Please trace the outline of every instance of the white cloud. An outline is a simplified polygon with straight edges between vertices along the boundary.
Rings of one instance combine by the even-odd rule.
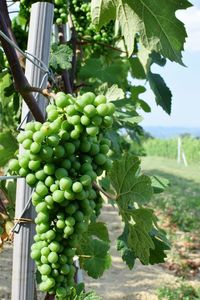
[[[185,24],[188,36],[187,40],[186,41],[185,48],[187,51],[194,52],[200,52],[200,8],[194,7],[194,6],[184,11],[182,10],[177,12],[177,17]]]

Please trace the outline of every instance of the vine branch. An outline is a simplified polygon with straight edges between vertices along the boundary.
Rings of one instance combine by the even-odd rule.
[[[117,196],[106,192],[102,187],[95,182],[92,183],[94,184],[92,184],[95,189],[101,192],[108,198],[113,200],[117,200]]]
[[[18,58],[15,50],[4,38],[0,36],[0,41],[5,53],[9,63],[13,77],[15,84],[15,88],[17,92],[19,92],[29,108],[35,120],[39,121],[43,123],[44,121],[44,117],[34,97],[27,89],[31,87],[26,78],[22,69]],[[10,36],[2,11],[2,7],[0,3],[0,29],[4,34],[10,38]]]

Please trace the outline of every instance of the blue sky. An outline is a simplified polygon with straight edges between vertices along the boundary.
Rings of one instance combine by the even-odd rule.
[[[144,126],[161,126],[200,127],[200,1],[196,0],[192,2],[194,6],[184,11],[179,11],[177,15],[186,25],[188,36],[185,46],[185,50],[183,57],[184,62],[187,67],[183,67],[175,63],[168,62],[164,68],[160,67],[153,68],[158,73],[160,73],[171,90],[173,95],[172,110],[171,116],[169,116],[160,108],[155,103],[154,96],[152,92],[149,91],[144,94],[143,99],[149,103],[153,111],[149,114],[141,112],[144,119],[141,124]]]

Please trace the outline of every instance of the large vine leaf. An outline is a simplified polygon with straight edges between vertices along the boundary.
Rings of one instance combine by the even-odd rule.
[[[156,74],[151,71],[151,67],[154,62],[160,66],[164,66],[166,62],[165,58],[164,58],[159,54],[155,52],[151,52],[146,48],[141,45],[141,46],[138,52],[138,59],[146,75],[146,78],[149,82],[151,88],[155,96],[155,98],[157,105],[161,106],[163,110],[169,114],[171,113],[172,94],[169,88],[166,84],[163,78],[158,74]]]
[[[129,229],[128,244],[129,247],[134,250],[136,257],[138,257],[143,264],[148,264],[149,262],[150,253],[150,249],[154,249],[155,247],[153,242],[151,238],[147,232],[140,226],[136,224],[134,225],[129,225]]]
[[[117,250],[121,252],[121,255],[124,262],[128,265],[129,269],[131,269],[133,268],[135,263],[136,257],[133,251],[133,250],[128,247],[128,227],[129,226],[125,225],[123,233],[117,238]]]
[[[115,3],[114,0],[92,0],[91,3],[91,7],[92,21],[99,30],[103,25],[107,23],[111,20],[115,19],[116,11]]]
[[[131,204],[135,202],[142,204],[146,203],[151,199],[152,193],[151,181],[149,177],[145,175],[139,175],[140,168],[140,162],[139,158],[127,153],[119,160],[114,161],[113,166],[111,170],[110,175],[111,182],[116,192],[116,200],[118,204],[123,208],[127,208]]]
[[[168,0],[170,1],[160,0],[159,2],[150,0],[115,0],[116,10],[116,19],[120,26],[122,35],[124,38],[129,56],[132,55],[134,48],[134,42],[136,34],[140,35],[142,43],[148,50],[159,52],[164,56],[172,61],[175,61],[182,64],[182,55],[183,45],[187,36],[184,25],[175,15],[176,11],[180,9],[186,9],[192,5],[186,0]],[[115,17],[113,1],[100,1],[93,1],[92,12],[92,17],[95,24],[99,28],[106,24],[110,19]]]
[[[88,227],[88,235],[97,237],[98,238],[103,241],[108,242],[110,242],[109,237],[108,230],[105,224],[106,223],[100,222],[91,222]]]
[[[153,91],[155,95],[155,97],[156,103],[162,107],[164,111],[166,111],[169,115],[171,112],[171,105],[172,95],[171,91],[163,79],[159,74],[154,74],[156,73],[149,72],[148,74],[148,78],[150,86]]]
[[[55,43],[51,45],[50,60],[50,65],[53,69],[57,70],[59,68],[64,70],[65,69],[69,69],[71,68],[72,52],[72,51],[68,45],[63,44],[59,45]]]
[[[120,211],[123,216],[123,218],[125,225],[123,233],[118,237],[117,242],[117,250],[121,252],[122,258],[126,263],[130,269],[132,269],[137,258],[145,265],[149,264],[162,263],[166,257],[165,251],[170,249],[168,240],[166,238],[165,232],[159,229],[156,223],[157,219],[153,213],[152,209],[144,208],[134,208],[125,211],[121,210]]]
[[[129,56],[133,53],[134,47],[135,35],[137,34],[138,30],[140,27],[140,20],[136,14],[135,13],[131,6],[131,2],[122,0],[117,0],[117,19],[121,28],[122,35],[124,36],[125,42]]]
[[[140,26],[140,33],[143,45],[150,50],[154,50],[160,53],[172,61],[175,61],[182,64],[182,56],[181,52],[183,49],[183,45],[187,36],[186,31],[184,25],[181,21],[176,18],[175,14],[176,10],[181,9],[186,9],[192,5],[186,0],[168,0],[170,1],[162,0],[158,1],[160,2],[149,0],[127,0],[131,7],[137,15],[141,21]]]
[[[80,257],[80,262],[81,266],[88,274],[90,276],[96,279],[102,276],[105,270],[109,268],[111,264],[111,258],[109,252],[108,252],[110,247],[108,243],[101,240],[95,238],[95,239],[88,238],[81,246],[81,252],[83,253]]]

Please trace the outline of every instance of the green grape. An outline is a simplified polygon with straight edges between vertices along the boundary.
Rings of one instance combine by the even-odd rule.
[[[41,255],[46,256],[48,256],[50,252],[50,251],[49,247],[45,247],[41,249]]]
[[[33,142],[31,139],[25,139],[22,143],[23,148],[26,149],[30,149],[31,146]]]
[[[75,151],[75,145],[72,143],[68,142],[64,144],[64,147],[67,155],[70,155],[74,153]]]
[[[36,223],[47,223],[49,219],[49,215],[43,212],[39,212],[37,216],[37,218],[38,222]]]
[[[41,254],[40,250],[36,249],[34,250],[32,250],[31,253],[31,258],[37,261],[38,260],[40,259],[41,255]]]
[[[80,117],[82,118],[80,120],[82,125],[86,126],[90,124],[90,118],[84,115]]]
[[[66,178],[61,178],[59,183],[61,191],[62,190],[68,190],[70,189],[72,185],[72,181],[70,177],[64,177]]]
[[[41,184],[37,184],[36,189],[37,194],[38,194],[43,197],[47,195],[48,193],[48,189],[43,183]]]
[[[30,170],[37,171],[40,167],[41,164],[39,160],[33,161],[35,160],[31,160],[31,162],[30,160],[28,166]]]
[[[41,181],[44,181],[46,177],[46,175],[43,170],[40,170],[36,172],[35,175],[36,178]]]
[[[49,249],[53,252],[59,252],[60,248],[60,244],[56,241],[54,241],[49,244]]]
[[[33,141],[35,141],[35,142],[40,144],[41,143],[42,143],[45,137],[45,134],[43,132],[39,131],[38,131],[34,133],[33,136]]]
[[[45,167],[43,169],[45,174],[50,175],[54,175],[55,171],[55,165],[51,163],[49,163],[43,166]]]
[[[76,125],[80,123],[80,116],[78,115],[74,115],[68,118],[68,122],[73,125]]]
[[[101,153],[97,154],[94,158],[94,162],[99,165],[103,165],[105,163],[107,159],[105,155]]]
[[[88,126],[86,129],[87,134],[91,136],[96,136],[98,134],[99,130],[100,129],[96,126]]]
[[[59,145],[57,145],[56,147],[55,145],[54,151],[54,155],[58,158],[60,158],[64,156],[65,154],[65,148],[63,146]]]
[[[54,183],[54,178],[51,176],[47,176],[45,180],[45,184],[48,188],[49,187]]]
[[[102,95],[98,95],[94,100],[94,105],[97,106],[101,104],[103,104],[107,102],[107,101],[106,97]]]
[[[89,104],[85,106],[83,112],[84,110],[85,115],[89,118],[90,118],[94,117],[97,113],[95,106],[91,104]]]
[[[109,102],[107,105],[108,112],[107,113],[108,116],[112,115],[115,111],[115,105],[113,103]]]
[[[57,168],[55,172],[55,176],[57,179],[61,179],[68,176],[68,171],[66,169],[62,168],[58,168],[58,170]]]
[[[40,268],[39,270],[42,275],[49,275],[50,274],[52,269],[51,268],[48,264],[43,264]]]
[[[53,121],[57,119],[59,114],[57,110],[50,110],[48,113],[48,120]]]
[[[64,201],[65,200],[64,193],[64,192],[60,190],[57,190],[53,192],[52,196],[54,201],[60,203]]]
[[[100,116],[105,116],[103,117],[107,116],[108,112],[108,104],[104,103],[100,104],[99,104],[96,109],[97,109],[97,111]]]
[[[10,166],[10,162],[9,165],[9,169],[11,169],[13,171],[18,171],[19,169],[18,165],[23,168],[26,169],[28,168],[29,159],[26,157],[20,157],[19,160],[19,162],[17,162],[16,167],[17,167],[16,170],[13,170]]]
[[[58,145],[59,143],[59,141],[60,139],[58,135],[54,134],[55,135],[51,135],[47,137],[47,142],[49,146],[54,147]]]
[[[67,219],[66,217],[65,224],[68,226],[73,227],[75,224],[75,219],[72,217],[68,217]]]
[[[83,187],[81,183],[82,182],[74,182],[72,185],[72,191],[76,193],[80,193],[83,189]]]
[[[55,99],[56,105],[60,108],[62,108],[66,107],[69,103],[70,105],[69,98],[69,97],[65,94],[62,92],[60,92],[56,94]],[[57,25],[63,24],[62,23],[62,19],[61,18],[61,23]]]
[[[57,228],[62,229],[65,227],[65,221],[63,220],[57,220],[56,225]]]
[[[57,263],[58,259],[58,254],[55,252],[50,252],[49,256],[48,254],[48,259],[49,263]]]
[[[109,116],[105,116],[103,120],[103,125],[106,127],[111,127],[113,123],[113,118]]]

